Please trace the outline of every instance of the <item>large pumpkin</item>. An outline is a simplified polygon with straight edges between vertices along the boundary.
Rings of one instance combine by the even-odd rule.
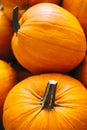
[[[13,68],[6,62],[2,60],[0,60],[0,120],[2,115],[3,105],[4,101],[8,93],[17,82],[16,81],[16,74]]]
[[[75,72],[74,73],[74,77],[81,81],[85,86],[87,89],[87,53],[83,60],[81,64],[74,70]]]
[[[9,60],[11,60],[13,57],[11,46],[11,41],[13,33],[13,28],[12,24],[9,20],[5,14],[2,6],[0,4],[0,59]]]
[[[21,82],[15,86],[14,87],[10,92],[5,100],[3,118],[3,122],[5,130],[48,130],[46,129],[53,130],[87,130],[87,91],[83,85],[78,81],[77,80],[65,75],[59,74],[42,74],[44,75],[39,75],[30,77]]]
[[[61,7],[58,6],[54,4],[48,3],[41,3],[43,4],[38,4],[33,6],[25,12],[23,16],[20,20],[20,26],[17,22],[16,24],[17,19],[14,19],[15,31],[16,29],[17,34],[15,33],[12,39],[12,49],[15,56],[20,63],[22,65],[33,73],[35,74],[45,72],[66,72],[71,70],[79,64],[82,60],[85,54],[86,50],[86,41],[85,36],[81,27],[79,23],[75,17],[70,13]],[[17,11],[18,10],[14,10],[14,18],[16,17]],[[20,27],[19,31],[17,29]]]
[[[87,38],[87,13],[86,15],[87,11],[87,0],[63,0],[63,7],[69,11],[74,15],[76,16],[76,17],[79,21],[83,28],[85,32]]]
[[[12,12],[14,7],[17,6],[19,7],[19,18],[23,13],[24,12],[31,6],[38,3],[47,2],[58,4],[60,3],[60,0],[2,0],[2,2],[5,8],[5,12],[9,19],[12,20]]]

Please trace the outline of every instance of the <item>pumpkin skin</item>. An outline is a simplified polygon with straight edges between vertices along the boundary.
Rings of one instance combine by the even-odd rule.
[[[85,86],[87,89],[87,53],[83,60],[81,64],[74,70],[75,72],[74,73],[74,77],[81,81]]]
[[[16,81],[16,74],[13,68],[6,62],[2,60],[0,60],[0,119],[1,119],[3,108],[3,104],[8,93],[17,82]]]
[[[7,60],[7,61],[12,60],[14,56],[13,55],[11,47],[11,40],[14,32],[13,29],[12,24],[9,20],[5,14],[3,9],[2,8],[1,6],[0,13],[0,59]]]
[[[26,79],[19,83],[11,90],[6,99],[4,105],[3,122],[5,130],[35,130],[33,129],[42,130],[47,130],[45,129],[54,130],[87,130],[87,91],[85,87],[77,80],[68,76],[61,74],[56,74],[52,73],[54,74],[45,74],[34,76],[32,76]],[[44,93],[46,89],[46,85],[49,79],[58,81],[57,88],[56,87],[55,101],[58,106],[54,106],[52,109],[44,108],[42,110],[42,105],[40,99],[42,100],[44,96]]]
[[[60,0],[2,0],[2,2],[5,8],[5,12],[9,19],[12,20],[12,16],[13,8],[16,6],[20,7],[19,8],[19,19],[25,11],[31,6],[38,3],[46,2],[58,4],[60,3]]]
[[[15,33],[12,39],[12,49],[14,54],[16,58],[20,64],[31,72],[31,73],[36,74],[48,72],[66,72],[71,70],[79,64],[82,60],[85,55],[86,49],[86,41],[85,36],[81,27],[79,23],[75,17],[70,13],[64,9],[63,8],[51,3],[42,3],[33,6],[24,13],[20,20],[20,28],[17,33],[17,36],[16,33]]]
[[[64,8],[71,12],[74,16],[75,14],[75,16],[79,21],[83,28],[87,38],[87,14],[86,16],[87,10],[87,0],[63,0],[63,6],[62,4],[63,8]]]

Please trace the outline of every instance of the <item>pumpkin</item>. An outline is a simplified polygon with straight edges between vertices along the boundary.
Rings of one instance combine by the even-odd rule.
[[[81,62],[85,55],[86,49],[86,41],[84,33],[79,23],[75,17],[70,13],[61,7],[51,3],[42,3],[35,5],[28,9],[21,18],[18,24],[17,19],[17,14],[18,8],[15,8],[13,12],[13,19],[14,27],[16,32],[13,37],[12,40],[12,49],[14,54],[16,58],[20,64],[31,72],[31,73],[36,74],[48,72],[66,72],[71,70],[75,67]]]
[[[83,28],[87,38],[87,14],[86,16],[87,10],[87,0],[63,0],[63,6],[62,4],[63,8],[64,8],[71,12],[74,16],[75,14],[75,16],[79,21]]]
[[[21,0],[23,1],[19,0],[2,0],[2,2],[5,8],[5,12],[9,19],[12,20],[12,12],[14,7],[17,6],[19,7],[19,19],[23,13],[31,6],[38,3],[46,2],[58,4],[60,3],[60,0]]]
[[[87,91],[83,85],[77,80],[66,75],[52,73],[54,74],[44,74],[33,76],[30,77],[22,81],[14,86],[14,87],[10,92],[7,97],[4,104],[3,121],[4,126],[5,130],[35,130],[33,129],[40,130],[48,130],[46,129],[53,130],[87,130]]]
[[[81,63],[74,71],[74,75],[73,76],[82,82],[85,86],[87,89],[87,53],[86,55]]]
[[[1,118],[3,110],[3,104],[8,93],[17,82],[16,81],[16,74],[14,70],[6,61],[0,60],[0,118]]]
[[[13,59],[13,55],[11,47],[11,41],[13,33],[14,32],[13,29],[12,23],[11,23],[5,14],[2,6],[0,4],[0,59],[7,60],[8,61]]]

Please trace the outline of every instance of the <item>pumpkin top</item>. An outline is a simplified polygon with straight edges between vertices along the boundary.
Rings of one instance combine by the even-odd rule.
[[[29,8],[23,15],[23,17],[21,17],[20,23],[22,26],[22,28],[21,29],[27,26],[28,28],[28,25],[34,24],[38,24],[36,25],[41,24],[39,25],[43,26],[43,24],[48,24],[46,25],[52,24],[56,26],[62,26],[66,28],[71,28],[76,30],[77,31],[83,32],[83,31],[78,21],[71,13],[67,11],[63,8],[55,4],[49,3],[41,3],[36,5],[35,5]],[[44,26],[44,27],[44,29],[46,29],[45,27],[47,27],[48,26]]]
[[[8,126],[8,123],[14,124],[9,120],[15,120],[16,125],[20,130],[24,128],[27,130],[28,126],[30,129],[31,130],[33,130],[35,126],[37,126],[37,130],[40,128],[41,123],[45,125],[41,128],[45,128],[44,129],[48,128],[52,130],[54,130],[51,128],[55,128],[55,130],[59,129],[60,130],[67,130],[65,129],[70,130],[72,127],[72,130],[74,130],[78,128],[77,126],[81,125],[80,126],[80,130],[83,130],[83,128],[87,128],[87,91],[83,85],[78,81],[77,80],[65,75],[59,74],[44,74],[40,75],[34,76],[28,78],[24,80],[18,84],[11,90],[6,99],[4,107],[4,116],[5,124],[9,130],[11,130],[10,127],[13,128],[10,126]],[[46,109],[46,107],[44,107],[44,104],[41,102],[44,96],[46,89],[47,83],[49,79],[52,80],[56,80],[50,83],[53,83],[53,85],[57,85],[56,88],[56,92],[54,92],[55,96],[55,102],[57,105],[50,110],[51,109]],[[17,122],[21,122],[20,127],[18,127],[19,123]],[[5,118],[9,115],[9,119]],[[22,125],[26,123],[26,125],[24,125],[25,127]],[[55,122],[55,125],[53,125],[53,122]],[[68,121],[68,125],[66,122],[66,121]],[[63,123],[64,122],[65,125],[62,125]],[[47,103],[45,104],[47,107]],[[58,83],[58,84],[55,83],[59,82]],[[47,90],[48,92],[49,90],[49,89]],[[42,108],[43,105],[43,109]]]
[[[68,0],[63,0],[63,6],[62,4],[63,8],[64,8],[70,12],[77,18],[81,25],[86,35],[86,39],[87,37],[87,14],[86,16],[87,10],[87,0],[72,0],[66,1]]]

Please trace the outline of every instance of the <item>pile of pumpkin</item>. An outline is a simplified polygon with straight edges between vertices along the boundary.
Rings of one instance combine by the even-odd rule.
[[[32,0],[1,0],[2,4],[0,6],[0,121],[1,123],[0,130],[38,130],[87,130],[87,52],[86,42],[87,36],[87,14],[86,16],[87,8],[87,0]]]

